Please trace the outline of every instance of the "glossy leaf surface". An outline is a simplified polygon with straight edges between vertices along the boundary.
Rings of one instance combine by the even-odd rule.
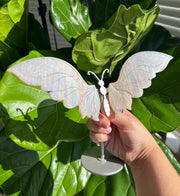
[[[27,0],[23,0],[15,1],[17,0],[12,0],[5,4],[1,7],[0,8],[0,67],[1,69],[5,69],[7,65],[11,64],[13,62],[19,58],[20,58],[22,54],[24,54],[23,50],[27,44],[26,39],[27,18],[27,5],[28,1]]]
[[[89,196],[104,196],[108,195],[115,196],[121,195],[122,196],[135,196],[135,193],[129,177],[129,172],[126,166],[125,166],[123,170],[117,174],[112,176],[107,177],[97,176],[91,176],[91,178],[89,180],[87,185],[84,190],[84,195]]]
[[[62,103],[51,100],[49,95],[47,92],[41,91],[39,87],[32,87],[25,84],[12,74],[7,72],[2,79],[0,83],[0,90],[1,94],[0,101],[0,113],[6,126],[6,132],[9,137],[15,142],[19,145],[25,148],[35,150],[46,150],[55,145],[58,140],[69,141],[75,141],[81,139],[87,135],[88,131],[86,125],[86,119],[82,119],[77,107],[70,110],[64,108]],[[43,56],[35,51],[30,53],[30,55],[23,59],[23,60],[39,56]]]
[[[159,7],[155,7],[149,11],[144,12],[139,5],[134,5],[127,9],[124,5],[120,5],[117,12],[111,17],[107,23],[107,27],[100,30],[90,31],[80,36],[76,41],[73,50],[72,58],[77,65],[80,70],[88,71],[89,70],[99,73],[106,67],[110,67],[111,63],[111,71],[113,71],[114,67],[118,61],[125,57],[128,52],[135,46],[146,32],[150,29],[156,18],[159,12]]]
[[[96,0],[94,8],[95,6],[94,14],[95,12],[93,19],[93,23],[96,27],[100,27],[104,25],[108,20],[117,10],[119,5],[122,4],[126,6],[127,7],[129,7],[135,4],[140,4],[141,8],[144,9],[148,9],[152,8],[155,4],[156,1],[154,0],[119,0],[110,0],[112,1],[106,0]]]
[[[84,188],[90,176],[90,174],[82,167],[79,159],[82,152],[86,149],[89,144],[88,140],[86,139],[81,142],[71,143],[66,143],[62,142],[57,144],[52,148],[47,151],[31,151],[20,147],[14,143],[2,132],[0,134],[0,184],[7,195],[33,195],[40,196],[44,195],[59,196],[73,196]]]
[[[49,45],[47,37],[44,31],[40,25],[35,19],[32,14],[28,14],[28,1],[26,0],[11,0],[9,1],[5,1],[9,3],[4,3],[2,7],[0,7],[0,70],[6,70],[7,66],[11,64],[15,61],[28,53],[28,42],[31,42],[31,50],[33,44],[33,48],[40,49],[48,49]]]
[[[51,14],[53,22],[57,30],[69,41],[72,39],[70,38],[76,38],[88,30],[91,25],[91,22],[89,17],[88,8],[84,5],[78,0],[77,1],[71,0],[70,1],[66,0],[52,0],[51,9]]]

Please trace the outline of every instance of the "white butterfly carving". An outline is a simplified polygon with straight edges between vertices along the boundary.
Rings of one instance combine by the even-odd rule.
[[[88,85],[83,79],[76,69],[70,64],[63,60],[51,57],[46,57],[34,58],[15,65],[7,70],[17,76],[21,80],[26,83],[33,86],[41,86],[41,89],[49,92],[52,99],[60,101],[62,100],[65,107],[68,108],[78,107],[81,114],[82,118],[87,117],[97,121],[99,120],[99,114],[101,106],[101,97],[106,115],[110,114],[109,105],[105,95],[108,93],[110,105],[116,116],[118,116],[127,109],[131,110],[132,98],[137,98],[142,96],[144,88],[148,88],[151,84],[151,80],[157,75],[155,74],[162,71],[165,69],[172,57],[164,53],[148,51],[144,51],[135,54],[128,58],[121,69],[119,77],[117,81],[113,83],[110,83],[107,89],[104,87],[103,76],[106,70],[105,69],[100,80],[96,75],[98,80],[99,90],[93,85]],[[90,74],[93,72],[87,72]]]

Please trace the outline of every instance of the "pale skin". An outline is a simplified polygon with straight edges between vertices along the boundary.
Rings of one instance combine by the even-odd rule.
[[[116,118],[112,116],[107,117],[101,113],[99,117],[99,121],[94,121],[90,118],[87,123],[87,127],[91,130],[90,135],[91,139],[96,143],[105,142],[105,148],[111,153],[115,156],[125,161],[131,168],[135,182],[136,192],[137,196],[176,196],[180,195],[180,177],[169,161],[164,154],[152,136],[140,121],[128,111],[126,111],[122,114]]]

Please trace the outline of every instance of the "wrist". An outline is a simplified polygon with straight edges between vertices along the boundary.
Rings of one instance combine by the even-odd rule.
[[[150,161],[154,158],[153,157],[160,149],[158,145],[154,139],[152,137],[152,140],[148,143],[150,144],[146,144],[146,146],[142,148],[142,149],[134,160],[130,165],[131,169],[138,169],[138,168],[142,169],[142,167],[146,165]]]
[[[135,180],[136,191],[137,195],[156,196],[168,196],[170,195],[175,196],[180,194],[180,190],[179,186],[180,180],[179,176],[163,152],[155,141],[154,142],[151,148],[147,149],[130,165],[134,180]]]

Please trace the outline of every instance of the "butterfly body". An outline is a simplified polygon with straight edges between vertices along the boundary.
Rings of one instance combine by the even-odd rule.
[[[106,116],[110,116],[110,108],[109,103],[105,95],[103,98],[103,102],[102,103],[103,105],[103,109]]]
[[[106,97],[107,93],[107,90],[104,86],[104,81],[100,80],[98,82],[99,87],[100,85],[99,91],[101,98],[101,104],[102,102],[104,112],[106,116],[110,116],[110,108],[109,103]]]
[[[146,51],[137,53],[128,58],[123,65],[117,81],[113,83],[110,83],[107,89],[104,86],[103,77],[107,69],[104,70],[100,80],[93,72],[89,71],[88,74],[92,74],[98,79],[99,90],[93,85],[88,85],[83,79],[77,70],[69,63],[63,60],[51,57],[46,57],[34,58],[20,63],[10,67],[7,71],[16,75],[19,79],[28,84],[34,86],[41,86],[41,89],[50,93],[51,98],[58,101],[63,101],[64,106],[67,108],[71,108],[78,106],[79,111],[81,114],[82,118],[87,117],[97,121],[99,120],[99,113],[101,109],[101,99],[105,115],[110,116],[110,107],[117,117],[118,116],[127,109],[131,110],[132,97],[136,98],[142,96],[144,88],[148,88],[151,84],[151,80],[156,76],[156,73],[163,71],[166,67],[172,57],[166,54],[158,52]],[[108,101],[106,97],[108,91]]]
[[[99,92],[101,103],[103,106],[103,112],[104,112],[106,116],[110,116],[110,108],[109,103],[106,97],[107,93],[107,89],[105,88],[103,79],[105,72],[109,72],[109,70],[107,69],[105,69],[102,74],[101,79],[99,79],[97,75],[93,72],[92,71],[88,71],[88,75],[92,74],[92,75],[96,76],[95,77],[98,81],[98,85],[100,88],[99,87]]]

